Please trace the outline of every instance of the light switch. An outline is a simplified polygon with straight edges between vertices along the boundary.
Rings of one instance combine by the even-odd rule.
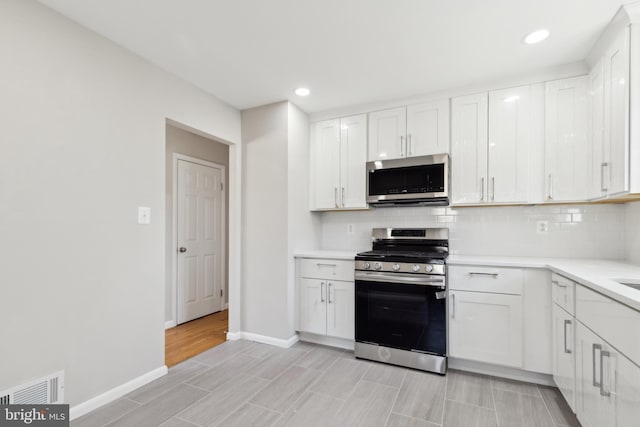
[[[138,207],[138,224],[142,224],[146,225],[150,224],[150,207]]]

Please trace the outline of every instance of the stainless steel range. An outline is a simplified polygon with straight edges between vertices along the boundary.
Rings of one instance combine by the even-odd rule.
[[[444,374],[447,368],[446,327],[446,259],[449,253],[447,228],[377,228],[372,233],[373,247],[371,251],[359,253],[355,259],[355,287],[356,291],[355,314],[355,357],[378,361]]]

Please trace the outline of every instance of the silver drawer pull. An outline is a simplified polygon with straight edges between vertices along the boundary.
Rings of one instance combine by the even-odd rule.
[[[600,387],[601,385],[602,384],[597,381],[596,380],[596,358],[595,354],[596,350],[602,352],[602,346],[599,344],[594,344],[596,343],[592,344],[592,368],[593,386],[596,387]],[[602,365],[601,368],[600,378],[601,380],[602,372]]]
[[[568,354],[572,354],[572,350],[568,348],[567,343],[567,326],[572,324],[571,320],[564,320],[564,352]]]
[[[477,275],[480,276],[485,276],[498,277],[499,275],[499,273],[495,273],[477,272],[469,272],[471,273],[467,273],[471,276]]]
[[[601,351],[600,354],[600,395],[604,397],[608,397],[612,396],[610,391],[605,391],[604,386],[605,383],[604,378],[604,374],[605,370],[604,365],[604,358],[610,359],[611,355],[609,351]]]
[[[318,263],[315,265],[320,266],[327,266],[332,267],[330,266],[334,267],[338,265],[337,264],[325,263]]]

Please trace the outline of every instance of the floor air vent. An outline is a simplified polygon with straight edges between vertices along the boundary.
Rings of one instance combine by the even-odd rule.
[[[64,399],[64,371],[60,371],[45,377],[41,378],[4,391],[0,393],[0,405],[13,404],[56,404],[63,403]]]

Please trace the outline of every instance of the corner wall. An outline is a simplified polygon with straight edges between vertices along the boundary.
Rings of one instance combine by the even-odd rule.
[[[640,202],[633,203],[629,203],[625,205],[625,211],[626,231],[625,235],[626,247],[626,260],[631,263],[638,265],[640,265]]]

